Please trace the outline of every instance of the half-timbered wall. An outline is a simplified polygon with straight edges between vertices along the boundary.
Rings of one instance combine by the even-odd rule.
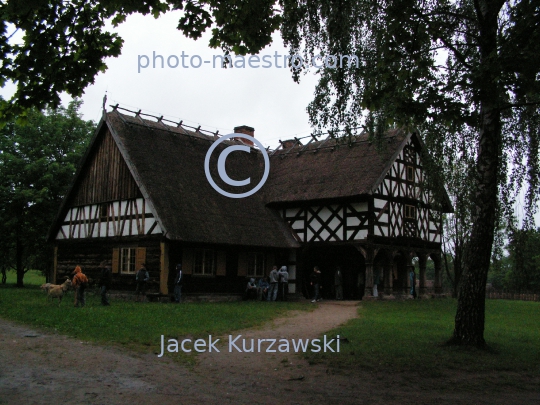
[[[368,206],[367,202],[356,202],[358,203],[328,205],[320,206],[296,208],[290,208],[282,210],[281,215],[287,221],[294,233],[298,241],[303,242],[349,241],[366,239],[368,232]]]
[[[396,237],[400,236],[418,238],[432,242],[441,242],[441,231],[442,227],[440,213],[429,207],[432,202],[430,193],[424,188],[425,174],[423,170],[420,155],[412,140],[409,140],[393,164],[380,185],[374,193],[374,206],[375,212],[373,232],[375,236]]]
[[[141,196],[136,183],[131,174],[128,167],[121,154],[121,153],[108,129],[105,135],[98,144],[95,151],[90,157],[81,174],[80,181],[75,185],[74,196],[69,205],[76,206],[88,205],[107,201],[130,200]]]
[[[157,234],[163,233],[151,210],[144,198],[138,198],[136,199],[118,201],[74,207],[69,209],[60,228],[56,240],[65,239],[94,238],[105,237],[135,236]]]

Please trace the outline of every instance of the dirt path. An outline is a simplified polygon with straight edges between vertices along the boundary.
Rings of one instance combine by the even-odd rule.
[[[224,349],[228,343],[221,341],[220,353],[209,353],[199,356],[199,364],[191,371],[169,359],[160,359],[151,354],[141,355],[126,352],[120,349],[93,345],[70,338],[53,334],[46,334],[0,319],[0,404],[131,404],[308,404],[523,404],[540,402],[540,393],[521,392],[516,388],[494,394],[483,392],[470,392],[458,389],[440,395],[437,385],[441,377],[427,378],[420,382],[406,375],[375,373],[355,369],[345,375],[336,375],[328,372],[324,366],[310,366],[298,356],[282,353],[230,353]],[[298,312],[259,329],[237,332],[247,339],[270,338],[313,338],[357,315],[355,303],[341,303],[323,302],[313,313]],[[457,373],[445,377],[456,382],[456,386],[469,377]]]

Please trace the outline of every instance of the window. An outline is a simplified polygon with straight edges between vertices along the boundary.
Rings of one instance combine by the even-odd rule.
[[[102,204],[99,206],[100,214],[100,218],[105,219],[108,217],[108,204]]]
[[[407,180],[413,182],[415,181],[415,174],[414,167],[409,165],[407,167]]]
[[[416,209],[414,206],[410,205],[405,205],[405,218],[411,219],[415,219],[416,217]]]
[[[193,274],[198,275],[215,275],[216,271],[217,259],[217,255],[216,251],[212,250],[204,250],[200,249],[194,251],[194,265]]]
[[[247,276],[258,277],[263,277],[264,275],[265,262],[264,253],[258,252],[249,252],[247,255]]]
[[[120,248],[120,269],[122,273],[135,273],[136,269],[135,270],[136,260],[136,248],[132,247],[127,248]]]

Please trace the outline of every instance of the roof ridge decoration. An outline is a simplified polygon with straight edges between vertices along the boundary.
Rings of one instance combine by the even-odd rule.
[[[125,124],[128,124],[118,109],[130,113],[135,114],[134,117],[138,118],[141,122],[141,124],[148,127],[147,123],[145,121],[141,116],[144,116],[156,119],[156,123],[160,124],[169,132],[171,125],[167,125],[165,122],[171,123],[177,128],[179,128],[186,132],[186,136],[188,134],[184,127],[190,128],[196,132],[202,133],[205,132],[209,134],[215,138],[218,136],[219,130],[213,131],[202,129],[200,124],[197,128],[184,123],[184,119],[178,122],[164,118],[164,115],[158,116],[147,113],[143,113],[141,109],[138,111],[134,111],[126,108],[120,107],[118,103],[115,105],[108,105],[113,108],[112,112],[118,112],[120,117]]]
[[[276,155],[281,159],[293,154],[297,157],[308,152],[316,153],[324,149],[328,149],[335,150],[339,138],[334,131],[329,130],[326,132],[319,132],[315,131],[304,137],[293,137],[294,144],[286,149],[285,142],[280,139],[277,147],[273,149],[269,146],[265,149],[269,153],[269,157]],[[213,141],[219,139],[219,130],[213,131],[202,129],[200,125],[196,127],[184,123],[184,120],[176,121],[164,118],[164,115],[159,116],[142,112],[142,110],[135,111],[122,107],[118,103],[115,105],[108,105],[113,108],[111,112],[116,112],[125,125],[136,123],[131,122],[127,122],[121,111],[133,114],[133,117],[138,119],[143,126],[150,128],[147,122],[142,116],[155,119],[156,124],[162,125],[154,128],[165,130],[171,133],[171,128],[181,129],[185,135],[191,135],[187,129],[199,134],[211,137]],[[358,143],[372,142],[372,139],[359,139],[357,138],[367,133],[364,131],[359,134],[353,136],[357,140],[351,141],[350,138],[346,144],[350,147]],[[318,143],[314,149],[309,150],[309,145]],[[336,143],[326,146],[330,140],[335,140]],[[302,144],[301,140],[310,138],[306,144]],[[385,136],[390,141],[395,135]],[[363,129],[363,127],[356,127],[351,130]],[[294,153],[296,147],[302,147]],[[328,135],[325,139],[320,139],[325,135]],[[280,154],[279,151],[286,151]],[[166,124],[169,123],[174,125]]]

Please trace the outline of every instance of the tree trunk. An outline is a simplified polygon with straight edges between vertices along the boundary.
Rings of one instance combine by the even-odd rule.
[[[497,83],[500,69],[497,60],[497,23],[498,9],[491,2],[479,1],[477,7],[479,26],[479,38],[481,61],[480,71],[477,78],[480,90],[479,97],[480,101],[481,125],[479,136],[473,218],[473,226],[470,239],[464,250],[462,277],[458,298],[458,304],[453,335],[449,343],[485,347],[484,331],[485,315],[485,291],[493,241],[498,203],[498,175],[502,142],[499,103],[499,87]]]
[[[24,287],[23,279],[25,274],[24,270],[23,261],[23,257],[24,247],[20,237],[20,233],[17,228],[16,235],[16,266],[17,282],[16,287]]]

